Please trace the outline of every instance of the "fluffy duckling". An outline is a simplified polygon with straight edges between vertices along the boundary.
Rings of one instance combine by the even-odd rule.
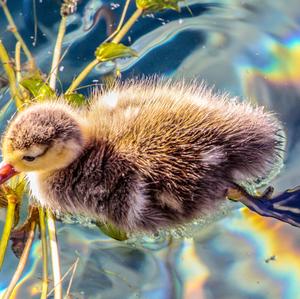
[[[239,103],[226,95],[214,94],[202,85],[148,79],[120,84],[109,91],[102,90],[94,93],[87,108],[75,109],[61,100],[54,100],[33,105],[16,116],[10,123],[4,135],[2,147],[3,159],[6,165],[16,172],[26,172],[32,194],[43,206],[66,213],[85,215],[99,221],[107,221],[126,231],[155,231],[160,228],[171,226],[186,222],[205,214],[216,208],[225,197],[228,189],[239,184],[255,184],[259,181],[271,179],[276,173],[283,160],[284,136],[281,124],[272,114],[244,103]]]

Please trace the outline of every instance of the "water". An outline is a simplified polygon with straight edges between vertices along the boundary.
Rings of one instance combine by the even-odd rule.
[[[299,230],[275,220],[261,218],[245,209],[234,209],[229,215],[199,228],[195,238],[175,238],[171,241],[159,236],[155,239],[147,238],[126,244],[111,240],[100,233],[97,229],[84,227],[76,224],[58,224],[58,233],[63,273],[65,273],[79,256],[79,265],[75,275],[71,290],[73,298],[131,298],[240,299],[290,299],[300,298],[300,239]],[[300,184],[299,174],[300,74],[300,23],[299,0],[282,1],[260,0],[239,1],[229,0],[211,2],[194,0],[188,2],[193,15],[185,7],[180,14],[170,11],[145,17],[138,21],[124,41],[139,53],[139,57],[122,61],[118,64],[125,78],[143,74],[161,74],[178,78],[185,77],[202,79],[217,89],[262,105],[278,114],[285,126],[289,141],[285,166],[279,177],[272,183],[278,191]],[[97,0],[80,2],[78,13],[70,18],[64,48],[68,50],[59,73],[61,81],[59,88],[65,87],[92,57],[94,50],[105,37],[105,23],[101,21],[89,31],[83,30],[90,24],[94,13],[104,2]],[[58,14],[59,6],[56,1],[36,0],[38,24],[35,42],[32,1],[28,0],[19,1],[11,0],[9,4],[21,32],[32,49],[40,66],[46,73],[49,69],[51,54],[59,19]],[[29,261],[18,287],[15,298],[39,298],[42,272],[40,242],[36,240],[32,249]],[[16,267],[18,261],[10,251],[0,275],[0,290],[4,290]],[[5,20],[0,13],[0,36],[12,52],[14,47],[14,40],[6,30]],[[99,80],[101,76],[111,65],[94,70],[84,83],[89,84],[94,80]],[[120,17],[121,7],[113,5],[113,13],[116,19]],[[68,286],[69,276],[64,282],[64,290]],[[4,219],[5,212],[1,211],[0,217]]]

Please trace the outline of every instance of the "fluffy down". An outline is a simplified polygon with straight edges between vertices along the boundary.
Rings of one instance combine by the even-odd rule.
[[[131,231],[154,231],[162,227],[175,225],[189,221],[204,214],[217,207],[224,198],[227,190],[233,183],[244,184],[256,184],[269,181],[278,171],[282,163],[285,143],[284,134],[280,123],[273,114],[266,112],[260,107],[253,107],[223,94],[215,94],[202,84],[146,79],[138,81],[130,81],[118,85],[109,91],[103,90],[95,91],[87,108],[78,110],[57,102],[38,104],[24,111],[22,126],[30,126],[27,120],[33,111],[40,111],[36,117],[37,122],[46,114],[55,116],[61,133],[51,132],[52,136],[63,136],[66,144],[75,138],[81,146],[80,150],[76,149],[76,156],[66,165],[47,171],[31,171],[30,178],[32,191],[43,205],[65,212],[86,215],[97,220],[109,221],[121,228]],[[59,125],[63,123],[74,123],[73,130],[69,127],[65,130]],[[15,149],[14,140],[22,140],[22,135],[10,139],[11,147]],[[11,127],[20,125],[20,121],[13,121]],[[49,147],[55,144],[56,140],[49,140]],[[56,118],[60,115],[64,115],[63,122]],[[65,116],[71,118],[67,122]]]

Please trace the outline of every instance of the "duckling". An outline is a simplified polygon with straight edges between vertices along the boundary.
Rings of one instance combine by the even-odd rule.
[[[74,108],[61,99],[52,100],[35,104],[18,114],[10,123],[3,137],[2,150],[4,168],[10,167],[12,172],[26,172],[32,194],[41,205],[56,211],[86,216],[99,221],[111,223],[117,227],[128,232],[145,231],[154,232],[161,228],[182,224],[211,212],[223,202],[228,189],[240,184],[256,185],[260,181],[268,181],[276,175],[282,163],[285,143],[284,131],[281,124],[272,113],[263,111],[263,107],[253,107],[246,103],[242,103],[223,94],[216,94],[203,84],[178,82],[153,79],[141,79],[118,84],[109,91],[104,89],[93,93],[88,105],[83,108]],[[10,176],[0,170],[3,181]]]

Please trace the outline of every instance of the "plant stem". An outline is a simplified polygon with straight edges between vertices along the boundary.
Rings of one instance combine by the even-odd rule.
[[[15,73],[13,68],[11,65],[10,57],[9,56],[1,40],[0,41],[0,61],[2,62],[5,73],[6,72],[9,82],[10,89],[11,95],[14,98],[16,102],[17,108],[19,108],[23,105],[17,86]]]
[[[43,207],[39,207],[39,219],[40,229],[42,248],[43,268],[43,273],[42,288],[41,299],[45,299],[47,298],[48,284],[48,258],[47,245],[46,234],[45,215]]]
[[[8,109],[12,103],[13,99],[11,97],[6,104],[1,108],[0,113],[0,121],[3,121],[6,115],[7,115],[6,113]]]
[[[17,82],[20,82],[21,80],[21,44],[18,40],[15,47],[15,62],[16,74],[16,78]]]
[[[52,265],[53,276],[54,292],[54,299],[62,299],[62,289],[61,274],[60,263],[58,247],[57,240],[56,232],[54,215],[52,213],[48,208],[46,211],[47,219],[47,223],[50,242],[50,246]]]
[[[143,12],[143,10],[139,8],[135,11],[135,12],[124,25],[121,29],[113,39],[112,42],[115,43],[119,43],[139,17],[140,17]],[[73,92],[79,85],[90,72],[97,64],[101,63],[101,61],[95,59],[87,65],[84,69],[72,83],[70,87],[67,90],[65,94],[69,94]]]
[[[30,228],[27,241],[26,242],[24,249],[21,256],[16,270],[5,293],[3,297],[3,299],[7,299],[12,298],[11,296],[21,276],[27,261],[34,238],[35,233],[36,223],[35,221],[31,221]]]
[[[60,23],[59,28],[59,29],[55,46],[53,56],[52,64],[50,74],[50,79],[49,84],[52,89],[55,90],[58,68],[60,61],[62,44],[66,29],[66,19],[68,19],[64,16],[63,15]]]
[[[17,40],[18,41],[19,41],[28,60],[30,69],[35,69],[35,62],[33,57],[30,51],[27,46],[22,37],[19,33],[17,29],[16,25],[10,12],[6,4],[6,1],[0,0],[0,4],[1,4],[3,10],[9,24],[10,30],[14,35]]]
[[[18,200],[15,195],[9,194],[8,193],[7,198],[8,204],[4,228],[1,239],[0,246],[0,272],[2,267],[5,255],[5,254],[9,240],[10,235],[14,222],[15,208],[18,201]]]
[[[69,283],[65,297],[65,298],[69,298],[71,288],[73,280],[77,267],[79,260],[79,258],[77,258],[73,267],[72,273]]]
[[[122,26],[128,9],[130,2],[130,0],[126,0],[123,11],[122,10],[122,14],[120,20],[120,21],[115,31],[108,37],[107,38],[104,42],[106,42],[113,38],[120,30]]]
[[[66,94],[71,94],[76,88],[84,79],[97,64],[99,64],[99,61],[96,59],[95,59],[87,65],[84,69],[72,83],[70,87],[69,87],[65,93]]]
[[[78,260],[79,262],[79,258],[76,259],[76,260],[66,272],[65,272],[60,281],[63,282],[70,272],[72,271],[73,274],[74,271],[74,267],[76,271],[77,265]],[[51,289],[47,295],[47,298],[51,296],[51,295],[55,289],[54,287],[52,290]],[[64,297],[64,299],[67,299],[68,294],[67,293]],[[71,277],[72,279],[72,276]]]
[[[22,69],[21,62],[21,44],[19,41],[16,43],[15,50],[15,66],[16,78],[17,82],[16,84],[19,89],[21,96],[21,102],[17,104],[18,111],[23,110],[23,109],[25,105],[23,104],[27,104],[30,103],[30,97],[28,93],[23,86],[19,84],[22,78],[22,72],[21,74]]]
[[[112,42],[115,43],[119,43],[121,40],[126,34],[137,20],[142,14],[143,12],[144,11],[140,8],[138,8],[134,13],[128,20],[120,30],[117,35],[113,38]]]

